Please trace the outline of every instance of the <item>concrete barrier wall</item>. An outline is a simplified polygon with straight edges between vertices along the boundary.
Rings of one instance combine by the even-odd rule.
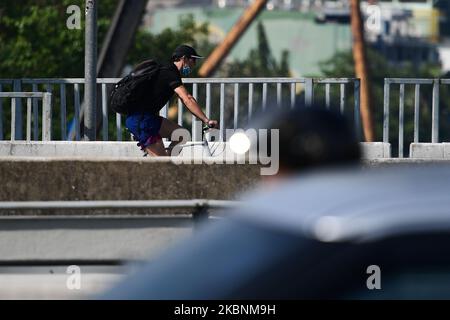
[[[421,159],[450,159],[450,143],[412,143],[410,146],[410,158]]]
[[[134,142],[52,142],[48,143],[38,142],[0,142],[0,176],[0,201],[65,200],[139,200],[162,199],[192,199],[197,198],[220,199],[233,199],[240,191],[249,189],[261,180],[260,165],[248,164],[231,165],[219,164],[189,164],[177,165],[167,158],[144,158]],[[385,158],[390,154],[389,145],[377,143],[372,144],[362,144],[364,158],[369,159]]]
[[[64,200],[140,200],[163,199],[193,199],[197,198],[218,199],[233,199],[238,192],[251,188],[260,180],[260,166],[247,164],[239,165],[214,164],[208,165],[185,164],[179,165],[172,163],[169,158],[77,158],[73,159],[59,158],[3,157],[0,161],[0,201]]]
[[[24,141],[16,141],[12,142],[8,141],[0,141],[0,156],[16,156],[39,157],[124,157],[142,157],[143,153],[137,146],[136,142],[114,142],[106,141],[104,142],[56,141],[47,142],[35,141],[28,142]]]
[[[362,156],[363,159],[371,159],[390,158],[391,156],[391,146],[389,143],[377,142],[372,142],[370,143],[364,142],[360,144]]]
[[[55,141],[47,142],[33,141],[29,142],[23,141],[0,141],[0,156],[15,156],[38,157],[133,157],[143,157],[143,152],[137,147],[136,142],[90,142],[80,141],[76,142],[68,141]],[[389,158],[391,154],[390,149],[390,143],[375,142],[373,143],[361,143],[361,148],[364,159]],[[210,154],[218,157],[226,155],[230,156],[231,150],[224,142],[213,142],[209,144]]]
[[[123,158],[115,160],[97,158],[71,159],[25,158],[4,157],[0,159],[0,201],[99,200],[137,200],[180,199],[236,199],[241,192],[253,188],[261,181],[260,166],[248,164],[236,165],[214,164],[210,165],[204,164],[198,165],[192,164],[176,165],[168,159],[144,158]],[[363,161],[364,167],[373,167],[385,165],[444,164],[450,163],[450,159],[373,159]]]
[[[210,165],[190,164],[176,165],[170,159],[145,157],[134,142],[69,142],[57,141],[49,142],[1,141],[0,146],[0,201],[65,200],[121,200],[182,199],[204,198],[213,199],[233,199],[240,191],[249,189],[261,180],[260,165],[245,164],[235,165],[214,164]],[[390,145],[381,143],[361,143],[364,159],[387,158],[390,154]]]

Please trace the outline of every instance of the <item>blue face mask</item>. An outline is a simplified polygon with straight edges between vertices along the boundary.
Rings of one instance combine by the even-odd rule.
[[[191,72],[191,68],[188,66],[183,66],[181,70],[181,74],[184,76],[188,76]]]

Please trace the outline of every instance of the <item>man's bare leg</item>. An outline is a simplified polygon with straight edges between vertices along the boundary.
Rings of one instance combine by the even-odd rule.
[[[159,140],[159,141],[155,143],[150,145],[144,149],[149,155],[154,156],[168,156],[168,154],[166,151],[162,140]]]
[[[161,126],[159,133],[160,133],[161,137],[170,139],[173,132],[177,129],[183,128],[176,123],[165,118],[163,118]],[[186,143],[186,141],[180,140],[178,141],[172,141],[168,148],[167,149],[167,153],[170,157],[173,147],[176,145],[182,143]]]

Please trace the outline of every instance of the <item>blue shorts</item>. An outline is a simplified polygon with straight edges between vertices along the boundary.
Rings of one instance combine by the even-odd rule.
[[[162,121],[162,117],[149,113],[135,113],[127,116],[125,124],[127,129],[131,132],[135,141],[138,141],[138,146],[143,150],[150,145],[156,143],[162,139],[159,133],[161,127]]]

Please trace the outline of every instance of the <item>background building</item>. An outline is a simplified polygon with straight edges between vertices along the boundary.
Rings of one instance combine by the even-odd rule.
[[[336,52],[349,50],[351,46],[351,38],[348,0],[270,0],[267,5],[267,9],[258,18],[265,27],[271,48],[276,58],[280,58],[283,50],[291,52],[290,59],[291,72],[293,76],[320,75],[319,62],[330,59]],[[392,64],[399,65],[408,62],[418,66],[423,63],[442,63],[443,71],[450,70],[450,47],[448,37],[450,33],[448,16],[450,12],[450,1],[414,0],[386,0],[382,1],[362,1],[362,9],[365,19],[378,19],[375,28],[366,27],[366,34],[369,45],[383,54]],[[150,16],[146,20],[146,27],[152,32],[157,33],[177,25],[180,15],[193,14],[196,21],[201,22],[209,21],[212,40],[218,42],[223,38],[240,16],[244,8],[251,0],[173,0],[169,1],[149,1]],[[253,24],[230,53],[228,59],[244,59],[252,48],[256,48],[256,24]],[[378,12],[373,13],[373,4],[379,8]]]

